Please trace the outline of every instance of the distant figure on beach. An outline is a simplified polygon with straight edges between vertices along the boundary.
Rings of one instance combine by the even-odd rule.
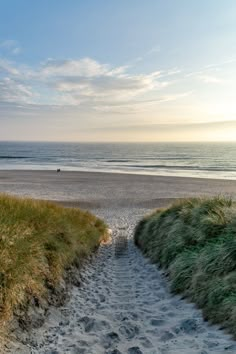
[[[57,173],[61,172],[61,169],[59,167],[57,170]]]

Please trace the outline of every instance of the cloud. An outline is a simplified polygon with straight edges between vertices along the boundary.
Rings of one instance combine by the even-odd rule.
[[[139,94],[151,91],[155,88],[165,87],[166,83],[157,82],[155,78],[151,75],[140,75],[136,76],[122,75],[109,75],[109,73],[88,78],[86,77],[57,77],[55,81],[51,83],[58,92],[70,93],[74,98],[78,97],[83,98],[91,98],[97,101],[105,100],[107,101],[128,100],[132,97],[138,96]]]
[[[207,84],[223,84],[228,82],[225,78],[227,72],[227,68],[229,69],[230,67],[230,71],[231,73],[233,69],[234,70],[236,59],[236,58],[232,57],[228,59],[219,63],[211,64],[208,65],[199,70],[191,72],[185,75],[185,77],[192,77],[197,80]],[[224,74],[224,78],[221,77],[223,72]]]
[[[154,46],[147,51],[144,55],[140,56],[137,57],[132,60],[131,61],[130,63],[131,65],[144,61],[147,57],[152,56],[158,53],[160,53],[161,50],[160,45],[155,45],[157,46]]]
[[[27,104],[31,104],[34,95],[32,91],[31,92],[31,88],[16,81],[8,77],[7,77],[0,79],[0,103],[8,103]]]
[[[210,84],[221,84],[225,82],[225,80],[219,78],[219,77],[211,75],[203,74],[199,74],[201,75],[197,75],[196,78],[205,83]]]
[[[145,57],[146,56],[153,55],[153,54],[158,53],[161,51],[160,46],[161,45],[157,45],[153,47],[146,53]]]
[[[167,124],[139,124],[110,126],[102,127],[102,130],[111,131],[134,131],[146,133],[158,131],[157,132],[173,131],[177,132],[192,131],[196,131],[198,132],[208,130],[216,130],[228,129],[230,132],[232,129],[236,130],[236,120],[231,121],[210,122],[190,123],[185,123],[173,124],[175,123]],[[96,128],[94,129],[98,130],[101,128]]]
[[[89,58],[84,58],[80,60],[62,60],[48,59],[42,66],[40,70],[40,74],[46,77],[88,77],[86,78],[99,76],[108,72],[108,64],[101,64],[94,60]]]
[[[2,50],[4,51],[12,54],[15,55],[19,54],[21,52],[21,48],[19,44],[16,40],[7,40],[0,42],[0,50]]]
[[[136,100],[142,101],[144,96],[151,92],[157,94],[166,88],[171,82],[162,72],[156,71],[146,74],[129,74],[129,66],[120,66],[114,67],[108,64],[99,62],[90,58],[83,58],[76,60],[61,60],[49,59],[42,63],[36,68],[24,66],[15,66],[10,62],[6,60],[0,60],[0,82],[4,92],[0,96],[0,101],[15,102],[24,104],[28,103],[38,105],[69,106],[85,106],[89,109],[100,111],[104,110],[107,111],[115,105],[123,105]]]
[[[110,104],[106,106],[105,104],[100,106],[95,106],[94,109],[100,112],[107,113],[124,114],[128,112],[133,114],[136,113],[147,112],[152,106],[156,106],[161,104],[163,103],[175,101],[191,95],[193,91],[188,91],[178,94],[160,95],[155,99],[151,99],[143,100],[145,99],[135,100],[135,99],[127,101],[122,101],[110,103]]]
[[[56,91],[58,95],[63,95],[63,101],[65,104],[68,97],[67,103],[75,105],[85,101],[96,102],[96,105],[105,103],[106,104],[119,101],[127,101],[134,97],[141,95],[156,89],[160,89],[165,87],[169,84],[165,81],[160,79],[160,71],[155,71],[149,74],[132,75],[128,73],[129,66],[112,67],[107,64],[101,64],[89,58],[85,58],[77,61],[73,60],[60,61],[48,60],[43,66],[39,74],[46,81],[48,85]]]
[[[0,76],[1,74],[3,75],[7,75],[5,74],[9,75],[16,76],[20,75],[20,73],[10,62],[6,60],[0,59]]]

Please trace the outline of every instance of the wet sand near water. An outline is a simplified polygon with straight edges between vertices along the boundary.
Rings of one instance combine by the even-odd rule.
[[[154,208],[165,205],[176,198],[190,197],[203,195],[207,196],[218,195],[222,194],[236,198],[236,180],[222,180],[197,178],[154,176],[129,174],[92,172],[75,172],[63,171],[59,173],[55,171],[29,171],[13,170],[11,171],[0,171],[0,191],[17,195],[33,197],[33,198],[59,201],[63,201],[66,205],[71,206],[75,205],[87,208],[96,208],[113,206],[147,208]]]

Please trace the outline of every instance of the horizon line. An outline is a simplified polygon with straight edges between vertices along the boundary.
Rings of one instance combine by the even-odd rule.
[[[78,141],[58,140],[0,140],[0,143],[70,143],[75,144],[73,143],[86,144],[115,144],[115,143],[122,144],[140,144],[138,143],[145,144],[154,144],[152,143],[159,144],[168,143],[168,144],[172,143],[176,144],[177,143],[207,143],[236,143],[236,140],[207,140],[179,141],[149,141]]]

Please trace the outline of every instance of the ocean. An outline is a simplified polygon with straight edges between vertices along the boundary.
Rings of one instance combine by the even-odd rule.
[[[0,142],[0,170],[24,169],[27,170],[54,170],[58,168],[62,170],[79,171],[91,171],[132,173],[139,174],[196,177],[207,178],[236,179],[236,143],[50,143],[12,142]]]

